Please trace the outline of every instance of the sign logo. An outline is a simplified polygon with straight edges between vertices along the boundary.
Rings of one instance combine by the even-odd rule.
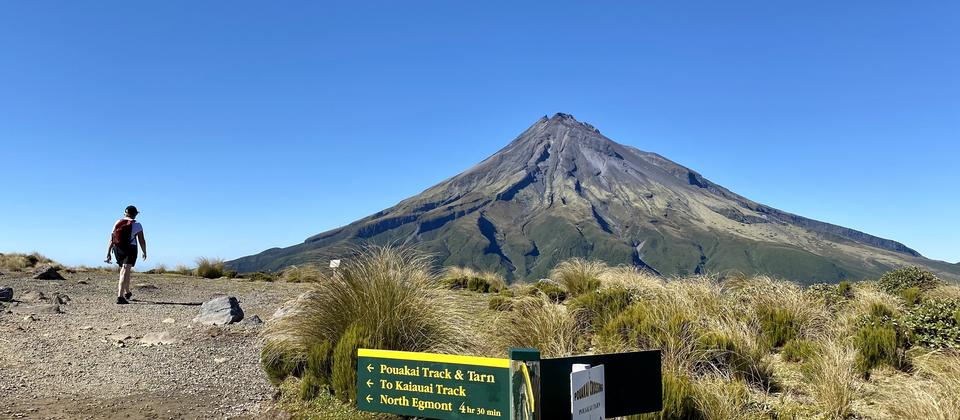
[[[590,368],[585,368],[586,365],[574,365],[574,371],[570,374],[571,386],[571,403],[572,419],[577,420],[603,420],[605,416],[605,389],[604,366],[600,365]]]

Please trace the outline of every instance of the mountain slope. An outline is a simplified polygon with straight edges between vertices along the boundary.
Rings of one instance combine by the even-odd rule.
[[[875,276],[897,265],[914,264],[926,266],[949,278],[958,278],[958,267],[925,259],[917,252],[897,242],[788,213],[749,200],[707,180],[698,173],[658,155],[613,142],[591,126],[563,113],[549,118],[543,117],[500,151],[466,171],[382,211],[348,225],[307,238],[305,242],[288,248],[275,248],[227,263],[238,271],[275,270],[290,265],[336,258],[353,246],[364,243],[406,243],[435,254],[443,265],[463,265],[501,272],[510,279],[534,279],[542,277],[559,261],[572,257],[601,259],[613,264],[630,264],[645,267],[665,275],[732,271],[765,273],[803,282],[835,281]]]

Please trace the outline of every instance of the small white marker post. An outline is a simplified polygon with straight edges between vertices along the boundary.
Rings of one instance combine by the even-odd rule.
[[[340,265],[341,261],[340,259],[332,259],[334,260],[330,260],[329,266],[332,270],[335,276],[336,270]]]

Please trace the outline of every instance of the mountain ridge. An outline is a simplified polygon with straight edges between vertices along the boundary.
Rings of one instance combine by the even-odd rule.
[[[290,265],[321,261],[344,254],[346,249],[364,243],[398,243],[416,246],[437,255],[441,265],[463,265],[500,272],[510,279],[531,279],[544,276],[557,261],[571,257],[598,258],[613,264],[628,264],[644,267],[666,275],[734,271],[769,274],[805,282],[865,278],[899,265],[914,264],[927,266],[948,277],[960,276],[948,263],[938,264],[899,242],[790,213],[747,199],[660,155],[614,142],[593,126],[562,112],[550,117],[544,116],[496,153],[460,173],[390,207],[342,227],[307,237],[303,244],[269,250],[228,262],[229,267],[243,271],[274,270]]]

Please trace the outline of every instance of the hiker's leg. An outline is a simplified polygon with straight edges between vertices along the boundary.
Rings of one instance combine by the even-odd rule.
[[[118,290],[117,294],[120,298],[124,293],[124,280],[126,276],[128,269],[129,265],[123,264],[119,271]]]
[[[133,267],[129,264],[124,264],[124,273],[122,285],[122,289],[121,293],[125,294],[130,291],[130,285],[132,274]]]

